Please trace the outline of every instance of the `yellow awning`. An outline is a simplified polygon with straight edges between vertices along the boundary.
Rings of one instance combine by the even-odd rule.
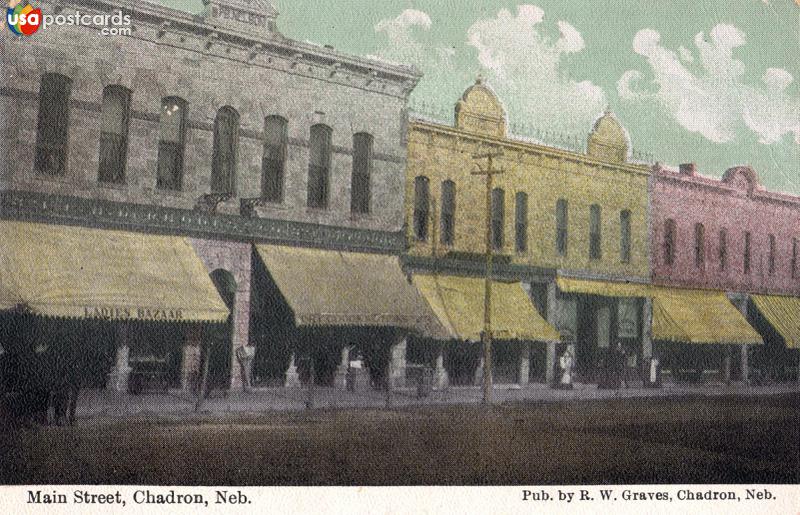
[[[653,302],[653,339],[691,343],[756,344],[764,343],[761,336],[751,327],[744,316],[730,301],[724,293],[711,291],[662,288],[658,287]]]
[[[784,296],[766,295],[752,295],[751,298],[758,309],[774,328],[784,339],[787,348],[800,348],[800,298]]]
[[[578,293],[614,297],[644,297],[653,299],[653,312],[652,333],[653,339],[690,343],[762,344],[762,339],[722,291],[682,289],[634,283],[620,283],[557,277],[557,284],[562,291],[569,293]]]
[[[616,297],[650,297],[653,295],[652,286],[648,284],[616,282],[568,278],[560,276],[556,278],[557,285],[562,292],[569,293],[580,293],[603,296]]]
[[[397,256],[383,255],[261,244],[256,246],[257,251],[280,291],[292,308],[297,326],[388,326],[417,330],[425,336],[440,337],[445,333],[439,321],[404,274]]]
[[[0,220],[0,306],[14,307],[43,316],[78,318],[133,319],[161,321],[225,321],[230,313],[213,284],[205,267],[186,238],[142,234],[138,233]]]
[[[484,280],[479,278],[415,274],[412,280],[453,338],[468,341],[479,341],[484,327]],[[560,341],[560,336],[556,329],[542,318],[519,283],[492,282],[492,336],[498,339],[513,339],[543,341]]]

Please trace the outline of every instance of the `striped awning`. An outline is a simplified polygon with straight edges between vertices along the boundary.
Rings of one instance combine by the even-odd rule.
[[[795,349],[800,348],[800,298],[794,297],[770,295],[751,295],[751,298],[756,307],[772,326],[783,338],[787,348]]]

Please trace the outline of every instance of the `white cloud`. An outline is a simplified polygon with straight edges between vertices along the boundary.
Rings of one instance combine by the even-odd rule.
[[[717,24],[707,36],[700,32],[694,38],[695,53],[682,46],[675,52],[661,45],[659,32],[651,29],[641,29],[633,39],[633,50],[646,58],[653,75],[652,83],[642,84],[644,76],[639,70],[627,70],[617,82],[618,95],[624,100],[656,103],[686,129],[699,133],[711,141],[721,143],[733,141],[739,128],[746,127],[758,134],[760,143],[768,144],[780,141],[786,133],[794,134],[795,140],[800,144],[800,99],[787,93],[787,88],[794,78],[787,70],[769,67],[762,76],[762,85],[752,86],[744,82],[746,65],[734,57],[734,50],[746,44],[745,34],[735,26],[727,24]],[[694,63],[697,59],[696,71],[691,71],[682,63]]]
[[[597,115],[606,106],[606,98],[602,89],[589,81],[578,82],[569,77],[562,66],[561,60],[564,55],[580,52],[586,45],[579,31],[566,21],[557,21],[559,37],[555,38],[548,35],[553,29],[545,26],[543,9],[533,5],[519,5],[515,15],[506,9],[500,10],[495,18],[477,20],[468,31],[468,41],[478,52],[478,62],[488,73],[491,84],[505,103],[516,121],[541,126],[550,126],[566,132],[586,132]]]

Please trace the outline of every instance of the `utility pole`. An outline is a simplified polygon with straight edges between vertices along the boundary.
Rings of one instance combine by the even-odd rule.
[[[478,170],[470,173],[473,175],[486,176],[486,224],[485,228],[486,244],[486,265],[484,307],[484,329],[482,334],[483,350],[483,403],[487,406],[491,406],[493,389],[492,378],[492,363],[491,359],[492,353],[491,306],[493,252],[492,237],[492,202],[493,176],[503,174],[504,170],[493,168],[493,159],[502,156],[500,149],[483,153],[474,154],[473,159],[477,160],[488,159],[488,166],[484,169],[479,163],[475,163]]]

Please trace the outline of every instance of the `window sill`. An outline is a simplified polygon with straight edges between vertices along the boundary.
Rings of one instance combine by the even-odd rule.
[[[124,181],[120,182],[116,182],[104,181],[97,180],[96,183],[97,186],[105,189],[116,190],[123,190],[127,189],[127,183]]]

